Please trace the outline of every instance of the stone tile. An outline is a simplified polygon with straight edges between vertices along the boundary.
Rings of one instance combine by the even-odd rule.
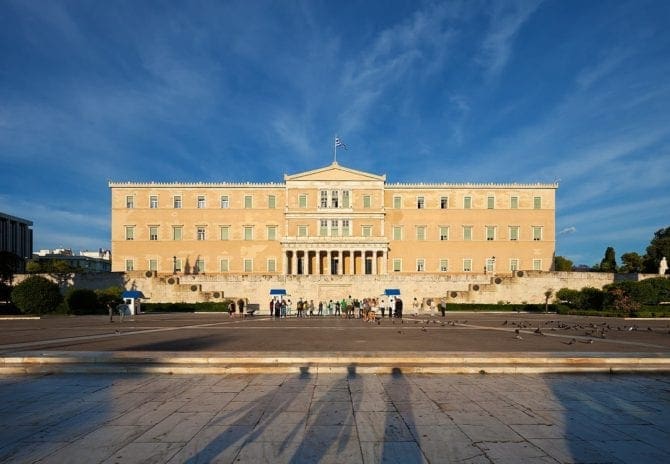
[[[182,448],[182,444],[172,443],[138,443],[134,442],[127,445],[116,452],[102,463],[107,464],[116,464],[120,463],[129,464],[161,464],[166,462],[178,451]]]
[[[248,385],[234,397],[233,401],[240,402],[247,402],[251,401],[258,402],[270,402],[276,393],[276,386],[258,385]]]
[[[539,415],[536,415],[529,411],[520,408],[499,406],[500,407],[484,408],[490,415],[498,419],[502,422],[508,425],[526,425],[535,424],[550,425],[550,422],[545,418]]]
[[[364,463],[405,464],[429,464],[421,450],[415,442],[401,442],[385,441],[383,442],[362,442],[361,447]]]
[[[400,413],[403,419],[408,426],[417,425],[449,425],[453,424],[453,420],[445,413],[440,410],[428,409],[430,410],[422,409],[414,409],[416,410],[403,411]]]
[[[31,426],[0,426],[0,449],[6,446],[12,445],[14,443],[23,439],[29,439],[41,430],[43,427],[39,425],[33,425]]]
[[[568,441],[561,439],[531,439],[528,441],[546,453],[549,456],[562,463],[568,464],[573,463],[614,463],[619,464],[623,461],[618,460],[614,455],[603,451],[584,441],[578,440],[572,440]]]
[[[397,412],[396,408],[393,403],[386,401],[375,399],[362,398],[360,401],[353,401],[353,407],[354,411],[387,412]]]
[[[447,459],[451,462],[464,462],[485,456],[483,451],[474,445],[472,440],[468,436],[455,426],[427,426],[420,425],[409,428],[424,454],[430,462],[441,462]]]
[[[482,449],[488,458],[495,462],[507,462],[511,463],[524,462],[550,463],[554,464],[555,460],[549,456],[542,450],[527,442],[484,442],[478,443],[478,447]]]
[[[351,401],[351,396],[349,390],[347,389],[332,388],[332,387],[324,385],[317,385],[314,390],[313,395],[312,401],[335,402],[340,402]]]
[[[186,443],[195,435],[214,417],[214,413],[205,413],[201,412],[187,413],[177,412],[170,415],[165,419],[148,430],[141,436],[135,440],[139,442],[169,442]]]
[[[517,433],[526,439],[537,438],[541,439],[546,438],[554,439],[567,438],[568,434],[565,428],[561,425],[552,424],[548,425],[544,424],[533,424],[529,425],[521,424],[523,425],[510,424],[509,427],[513,429]]]
[[[283,374],[262,374],[253,376],[249,384],[253,386],[261,385],[266,386],[279,386],[283,384],[287,376]]]
[[[179,408],[179,412],[218,412],[230,402],[236,395],[236,393],[211,393],[207,392],[195,397]]]
[[[208,426],[199,432],[169,460],[169,464],[179,464],[187,462],[191,464],[207,464],[215,462],[229,463],[233,461],[239,452],[242,446],[248,439],[252,432],[253,427],[249,426]]]
[[[523,439],[508,426],[497,420],[494,419],[485,424],[474,425],[462,424],[458,425],[461,429],[469,438],[475,442],[488,441],[520,441]]]
[[[642,442],[635,440],[625,441],[621,440],[613,441],[610,440],[606,441],[592,441],[588,443],[605,453],[610,453],[623,462],[635,464],[642,463],[666,463],[670,462],[670,453]]]
[[[25,463],[29,463],[36,462],[49,455],[68,445],[68,442],[15,442],[10,445],[0,448],[0,462]]]
[[[239,402],[233,401],[228,404],[212,418],[210,425],[219,426],[225,425],[244,426],[254,426],[260,420],[266,409],[266,404],[253,402]]]
[[[308,426],[317,425],[334,425],[338,426],[347,425],[353,425],[354,419],[352,404],[349,402],[313,402],[310,406],[308,421]]]
[[[251,442],[242,447],[233,461],[237,464],[271,464],[295,462],[301,462],[296,459],[297,452],[301,444],[297,442],[292,442],[280,445],[272,442]],[[227,462],[222,460],[221,462]]]
[[[186,402],[177,400],[165,402],[149,402],[131,410],[111,421],[109,425],[153,425],[161,421],[173,413],[186,404]]]
[[[111,456],[119,449],[131,442],[145,430],[145,427],[139,426],[115,426],[108,425],[99,428],[87,435],[73,442],[44,458],[41,462],[48,464],[83,463],[95,463],[103,461]]]
[[[403,419],[401,415],[395,412],[356,412],[355,418],[358,431],[358,435],[361,442],[368,441],[376,442],[381,441],[390,441],[394,442],[405,441],[413,441],[414,439]]]

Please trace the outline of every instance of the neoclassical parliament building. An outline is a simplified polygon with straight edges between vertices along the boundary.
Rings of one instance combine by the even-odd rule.
[[[558,184],[515,184],[388,183],[385,176],[354,170],[334,162],[326,167],[286,176],[282,183],[158,183],[110,182],[112,209],[111,219],[112,271],[152,271],[157,274],[204,275],[220,274],[286,276],[297,275],[395,275],[491,273],[502,274],[525,270],[550,271],[555,250],[555,193]]]

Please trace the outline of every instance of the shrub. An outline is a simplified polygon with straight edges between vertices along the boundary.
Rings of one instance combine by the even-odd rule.
[[[59,289],[58,285],[41,276],[31,276],[16,286],[11,293],[11,300],[23,313],[32,314],[40,314],[54,312],[63,299]]]
[[[225,300],[221,302],[186,303],[142,303],[142,312],[227,312],[229,302],[232,300]]]
[[[574,308],[579,304],[580,298],[580,291],[566,288],[562,288],[556,292],[556,298],[559,302],[567,305]]]
[[[604,301],[604,292],[599,289],[591,287],[584,287],[580,292],[580,297],[577,306],[578,309],[587,310],[602,310]]]
[[[71,314],[102,314],[106,311],[101,308],[96,293],[92,290],[86,289],[74,289],[66,295],[65,299],[68,309]]]
[[[105,289],[99,289],[95,291],[97,297],[98,303],[103,313],[107,311],[108,304],[114,307],[122,302],[122,294],[124,290],[122,287],[117,286],[113,286]],[[144,304],[142,304],[142,308],[144,311]]]

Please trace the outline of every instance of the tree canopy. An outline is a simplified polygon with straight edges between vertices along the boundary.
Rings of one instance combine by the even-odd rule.
[[[649,246],[647,248],[643,263],[644,272],[649,273],[657,273],[659,264],[662,258],[665,257],[670,260],[670,227],[665,227],[667,228],[657,230],[654,234]]]

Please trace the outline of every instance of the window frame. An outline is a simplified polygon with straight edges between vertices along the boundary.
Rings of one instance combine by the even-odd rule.
[[[220,208],[223,209],[228,209],[230,206],[230,199],[229,195],[221,195],[220,198]]]

